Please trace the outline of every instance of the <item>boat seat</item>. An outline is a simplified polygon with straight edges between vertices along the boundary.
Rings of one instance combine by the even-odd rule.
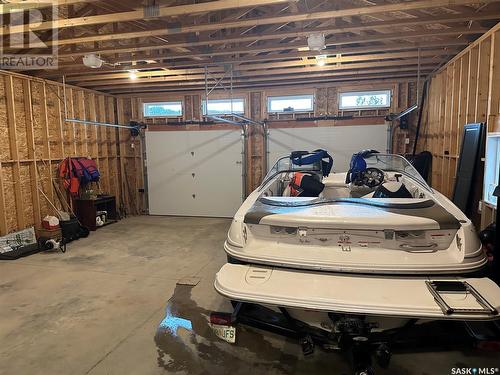
[[[333,173],[328,176],[322,179],[322,181],[325,186],[320,196],[327,199],[346,198],[350,197],[351,192],[349,185],[345,183],[346,177],[346,173],[342,173],[334,174]]]

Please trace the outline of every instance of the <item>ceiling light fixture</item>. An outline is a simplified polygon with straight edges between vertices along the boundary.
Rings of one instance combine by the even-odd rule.
[[[89,54],[87,54],[83,56],[83,64],[86,66],[94,69],[101,68],[104,62],[99,56],[93,53]]]
[[[320,51],[326,48],[325,37],[325,35],[321,33],[314,33],[316,34],[311,34],[307,39],[309,50],[316,51]]]

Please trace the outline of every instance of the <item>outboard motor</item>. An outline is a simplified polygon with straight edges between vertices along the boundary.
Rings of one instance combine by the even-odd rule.
[[[413,198],[412,194],[408,190],[405,185],[401,182],[392,181],[384,183],[377,188],[373,194],[373,198]]]

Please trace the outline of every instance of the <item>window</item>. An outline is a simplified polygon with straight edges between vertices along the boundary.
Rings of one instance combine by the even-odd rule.
[[[346,92],[340,93],[339,98],[339,109],[360,109],[381,108],[385,108],[390,107],[391,103],[391,90],[384,90],[382,91],[376,91],[354,92]]]
[[[208,115],[228,115],[232,113],[237,114],[244,114],[244,98],[235,98],[231,99],[208,99]],[[203,114],[207,115],[206,101],[204,99],[202,102],[203,110]]]
[[[171,102],[162,102],[148,103],[144,103],[144,117],[178,117],[182,116],[182,101],[173,101]]]
[[[280,96],[268,97],[268,112],[286,112],[309,112],[314,110],[313,106],[314,102],[314,95],[298,95],[296,96]]]

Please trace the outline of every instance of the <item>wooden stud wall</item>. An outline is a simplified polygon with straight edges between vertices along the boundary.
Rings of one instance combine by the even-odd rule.
[[[127,164],[127,158],[121,158],[118,130],[114,128],[93,126],[65,122],[63,86],[57,83],[0,70],[0,152],[0,236],[30,226],[40,226],[42,217],[56,214],[49,201],[59,209],[62,208],[53,181],[58,185],[57,171],[59,162],[69,156],[88,156],[97,161],[102,177],[99,186],[100,192],[116,195],[121,212],[136,214],[141,211],[124,203],[120,199],[125,193],[121,184],[123,173],[120,165]],[[66,86],[68,116],[75,118],[111,122],[115,122],[115,100],[112,96],[75,87]],[[134,177],[136,169],[127,170],[126,174]],[[122,130],[122,139],[126,138],[127,130]]]
[[[121,180],[123,195],[121,198],[125,206],[129,208],[131,214],[140,214],[146,212],[144,193],[139,191],[145,188],[144,179],[144,172],[143,149],[145,143],[140,136],[134,138],[127,129],[119,129],[118,135],[119,139],[119,149],[122,162],[121,169],[123,178]],[[134,121],[143,122],[142,99],[138,98],[117,98],[117,108],[118,122],[122,124],[126,124],[133,120]]]
[[[427,106],[428,121],[424,123],[424,127],[418,149],[431,151],[433,156],[432,186],[448,197],[452,196],[463,133],[464,124],[476,122],[487,122],[489,132],[500,131],[500,24],[498,24],[454,58],[431,78]],[[494,219],[494,208],[482,204],[481,227],[488,225]],[[474,194],[480,202],[482,189],[482,181],[478,180],[476,185]]]

